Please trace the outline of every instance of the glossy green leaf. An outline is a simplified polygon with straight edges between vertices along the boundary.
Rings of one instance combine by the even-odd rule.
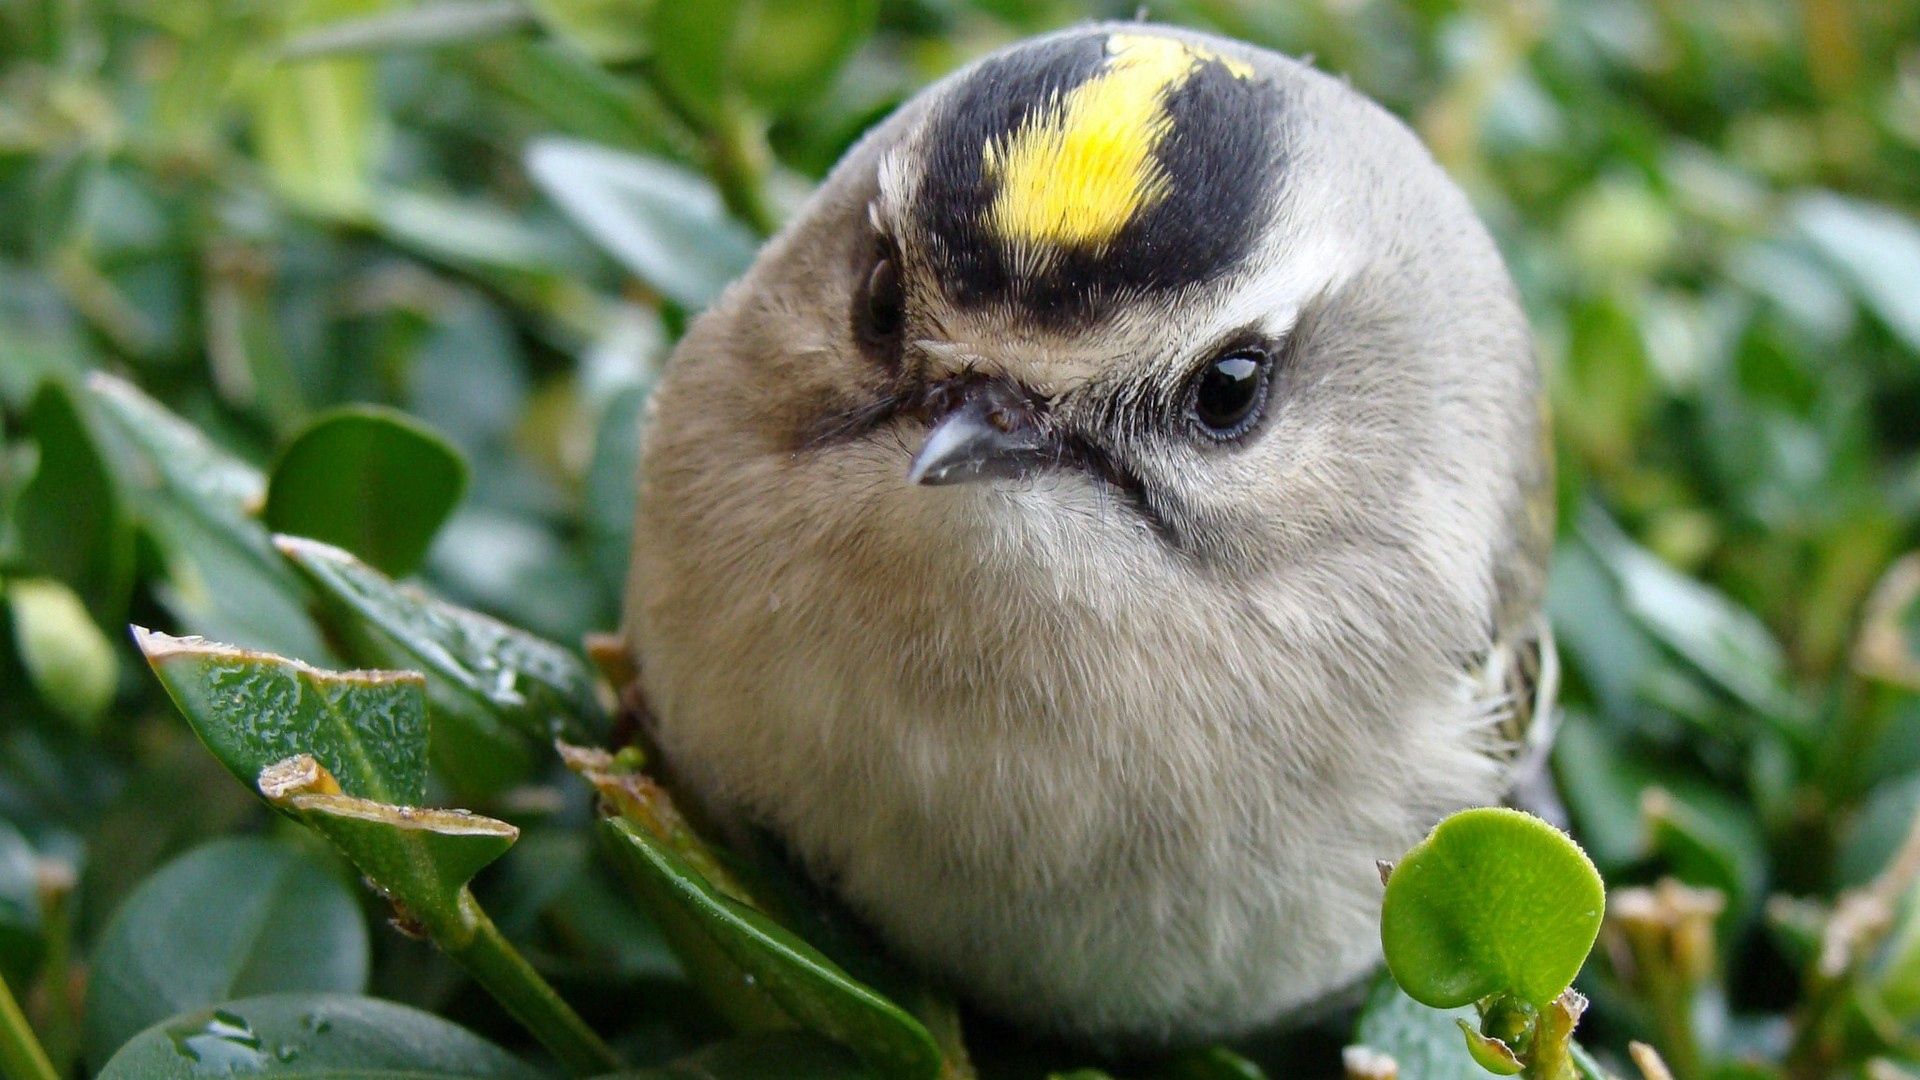
[[[350,795],[401,805],[419,804],[425,792],[427,745],[424,681],[417,673],[369,671],[331,672],[267,653],[136,629],[136,641],[172,699],[206,745],[243,783],[252,787],[263,770],[297,755],[311,755],[339,780],[339,789]]]
[[[156,591],[171,613],[191,632],[320,664],[332,664],[333,656],[307,611],[302,583],[271,546],[268,532],[252,515],[264,504],[266,481],[262,473],[212,444],[204,435],[125,381],[95,373],[87,382],[122,487],[132,494],[140,520],[160,541],[167,564],[167,581]]]
[[[87,1061],[97,1070],[132,1036],[165,1017],[240,997],[285,991],[360,992],[365,988],[370,964],[369,934],[358,901],[336,875],[292,847],[257,839],[216,840],[177,858],[152,875],[125,902],[94,947],[87,989],[85,1044]]]
[[[1212,1046],[1179,1052],[1155,1072],[1155,1080],[1267,1080],[1267,1073],[1250,1059],[1223,1046]]]
[[[458,945],[472,920],[466,886],[476,873],[508,851],[519,831],[504,822],[463,811],[399,806],[342,793],[334,777],[310,755],[301,753],[261,771],[257,786],[266,799],[331,839],[400,912],[434,930],[438,939],[451,933],[457,940],[441,942],[446,948]]]
[[[1478,1017],[1470,1005],[1437,1010],[1414,1000],[1398,987],[1390,975],[1383,974],[1373,985],[1357,1021],[1353,1042],[1393,1058],[1399,1067],[1399,1076],[1412,1080],[1485,1080],[1493,1074],[1479,1066],[1467,1051],[1458,1028],[1458,1023],[1478,1024]]]
[[[321,596],[333,624],[360,662],[379,666],[416,668],[426,672],[428,692],[439,718],[464,736],[480,739],[491,752],[526,754],[526,737],[543,745],[558,736],[589,742],[603,736],[609,721],[597,695],[594,677],[581,656],[532,634],[394,582],[337,548],[296,537],[279,537],[278,548]],[[447,747],[448,755],[460,755],[460,747]]]
[[[288,445],[273,468],[263,516],[267,525],[275,531],[306,536],[345,548],[390,575],[402,575],[418,568],[435,534],[459,502],[467,487],[467,468],[457,449],[429,428],[399,411],[375,406],[349,406],[319,416]]]
[[[133,567],[133,535],[119,490],[78,402],[62,381],[48,380],[35,395],[26,420],[38,452],[38,466],[13,508],[23,560],[37,571],[65,582],[84,599],[104,627],[116,627],[125,611]]]
[[[1920,299],[1909,286],[1920,277],[1920,225],[1900,210],[1824,192],[1802,196],[1788,209],[1795,228],[1841,270],[1865,303],[1912,349],[1920,351]]]
[[[113,647],[90,616],[80,598],[62,582],[43,578],[26,578],[7,581],[2,595],[11,618],[14,645],[28,676],[44,702],[76,725],[89,729],[114,698],[118,683],[119,663]]]
[[[1478,808],[1451,815],[1394,867],[1386,887],[1381,933],[1388,969],[1411,998],[1437,1008],[1451,1008],[1502,992],[1543,1007],[1565,990],[1581,967],[1597,935],[1604,907],[1603,884],[1588,858],[1570,838],[1533,816],[1505,808]]]
[[[698,952],[681,954],[695,980],[709,987],[715,979],[747,984],[750,991],[765,995],[796,1023],[847,1044],[874,1068],[890,1076],[931,1078],[939,1075],[941,1056],[933,1039],[917,1020],[861,984],[854,982],[816,950],[756,910],[721,892],[687,862],[668,841],[623,818],[605,820],[614,850],[644,902],[677,947],[704,945]],[[703,935],[700,943],[689,942],[688,933]],[[715,960],[729,966],[716,971]]]
[[[542,1074],[482,1038],[432,1014],[393,1002],[335,994],[275,994],[227,1002],[214,1008],[185,1013],[151,1026],[128,1043],[99,1074],[97,1080],[208,1080],[240,1075],[306,1080],[542,1080]]]
[[[527,150],[527,169],[542,188],[599,244],[621,261],[635,276],[681,307],[693,312],[703,308],[749,265],[757,244],[751,232],[730,217],[718,192],[704,178],[669,163],[571,139],[548,138],[535,141]],[[661,4],[662,9],[701,8],[701,4]]]

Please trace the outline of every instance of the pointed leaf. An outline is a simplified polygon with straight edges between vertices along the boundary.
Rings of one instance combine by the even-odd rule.
[[[772,1076],[787,1080],[874,1080],[876,1074],[841,1045],[810,1032],[790,1031],[740,1037],[710,1045],[695,1053],[659,1067],[627,1071],[602,1077],[596,1080],[763,1080]]]
[[[274,531],[304,535],[345,548],[390,575],[404,575],[419,567],[434,536],[461,499],[468,484],[468,467],[457,449],[430,428],[400,411],[376,406],[348,406],[321,415],[291,441],[274,466],[263,517]]]
[[[821,954],[758,911],[722,893],[695,870],[670,842],[623,818],[607,818],[604,823],[618,857],[650,911],[676,944],[704,944],[707,948],[682,956],[695,980],[711,988],[715,979],[730,979],[767,998],[800,1025],[845,1043],[877,1070],[894,1077],[938,1077],[942,1058],[928,1030],[906,1012],[850,978]],[[717,970],[712,963],[717,956],[733,970]],[[690,942],[689,932],[705,936],[705,943]]]
[[[580,656],[540,637],[396,583],[337,548],[296,537],[278,537],[277,547],[320,596],[331,621],[359,661],[382,666],[418,668],[428,674],[428,690],[438,717],[491,748],[511,745],[517,733],[544,743],[558,735],[588,741],[603,737],[608,725],[591,670]],[[523,758],[527,751],[522,743],[516,751]]]
[[[427,732],[423,678],[414,672],[324,671],[276,655],[212,643],[196,638],[177,638],[136,627],[136,641],[173,700],[205,744],[242,782],[251,786],[263,769],[297,755],[310,754],[335,775],[345,793],[404,806],[421,802],[425,788]]]
[[[1388,969],[1411,998],[1437,1008],[1454,1008],[1494,994],[1509,994],[1539,1007],[1550,1003],[1573,981],[1597,935],[1604,907],[1602,880],[1573,840],[1536,817],[1506,808],[1476,808],[1451,815],[1394,867],[1386,885],[1381,932]]]
[[[256,785],[264,797],[331,839],[387,898],[399,905],[403,913],[437,929],[459,928],[465,921],[465,887],[475,874],[506,852],[518,837],[518,829],[506,823],[462,810],[443,810],[391,805],[342,793],[334,777],[310,755],[300,754],[262,770]]]
[[[95,946],[87,987],[85,1054],[97,1070],[132,1036],[167,1016],[243,996],[293,990],[360,992],[366,987],[370,961],[369,934],[357,899],[335,875],[293,847],[258,839],[215,840],[172,861],[146,880],[122,905]]]
[[[267,530],[251,515],[263,504],[266,484],[259,471],[213,445],[201,433],[126,382],[97,373],[87,383],[122,488],[128,492],[143,524],[160,540],[170,564],[160,597],[188,630],[320,664],[332,663],[332,655],[306,610],[304,591],[299,579],[272,548]]]
[[[703,177],[666,162],[571,139],[549,138],[536,141],[527,152],[527,167],[536,181],[588,234],[644,282],[681,307],[693,312],[703,308],[749,265],[757,245],[750,230],[729,217],[721,197]],[[703,5],[666,3],[661,9],[697,8]]]
[[[426,1012],[392,1002],[334,994],[275,994],[230,1002],[167,1019],[136,1035],[99,1073],[97,1080],[207,1080],[240,1074],[290,1080],[340,1080],[345,1077],[379,1077],[383,1080],[541,1080],[542,1074],[478,1036]]]

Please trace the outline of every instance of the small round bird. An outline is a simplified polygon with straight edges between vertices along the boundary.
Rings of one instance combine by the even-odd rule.
[[[1260,1028],[1355,984],[1378,961],[1379,859],[1397,857],[1449,811],[1500,800],[1510,787],[1545,654],[1538,616],[1552,514],[1539,378],[1523,313],[1499,254],[1466,200],[1405,126],[1345,84],[1294,60],[1208,35],[1136,23],[1085,25],[992,54],[925,91],[860,141],[742,279],[690,326],[650,404],[625,631],[669,766],[718,813],[768,829],[894,949],[989,1010],[1032,1028],[1096,1039],[1163,1041],[1225,1036]]]

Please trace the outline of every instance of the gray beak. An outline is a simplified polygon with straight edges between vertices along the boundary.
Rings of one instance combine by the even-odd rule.
[[[964,389],[957,404],[935,419],[923,445],[913,458],[908,474],[908,482],[926,485],[945,485],[995,478],[1017,478],[1030,473],[1053,458],[1050,441],[1040,429],[1031,406],[995,384],[978,384]]]

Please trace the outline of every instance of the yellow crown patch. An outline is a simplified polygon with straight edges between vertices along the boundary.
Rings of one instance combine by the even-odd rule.
[[[1203,62],[1219,61],[1234,78],[1250,78],[1251,66],[1174,39],[1140,34],[1114,34],[1106,40],[1107,61],[1101,71],[1037,112],[1009,137],[993,140],[984,148],[985,173],[997,186],[986,220],[994,231],[1020,248],[1103,247],[1140,213],[1168,196],[1170,182],[1153,153],[1173,125],[1165,106],[1165,94],[1182,86]]]

